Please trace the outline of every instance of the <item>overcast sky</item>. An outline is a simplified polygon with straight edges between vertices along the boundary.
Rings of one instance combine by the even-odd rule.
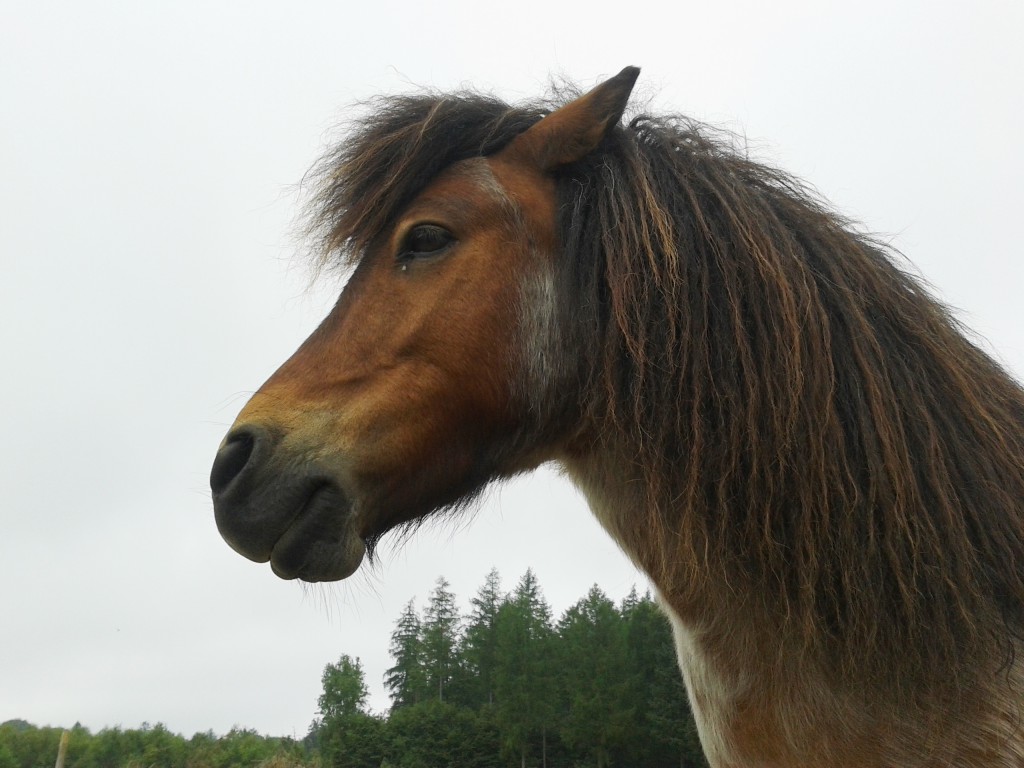
[[[533,566],[557,615],[596,582],[616,600],[644,581],[600,530],[571,486],[546,470],[491,494],[470,524],[424,533],[400,550],[386,548],[378,571],[329,588],[303,588],[239,557],[223,543],[215,528],[206,477],[218,442],[247,398],[312,330],[340,287],[327,281],[310,290],[291,232],[298,209],[294,187],[323,149],[347,104],[379,93],[472,85],[514,100],[540,95],[553,74],[588,86],[630,64],[643,66],[638,92],[654,111],[678,111],[743,132],[754,155],[807,179],[838,208],[893,241],[1019,377],[1024,371],[1021,222],[1024,215],[1024,2],[909,0],[596,4],[527,0],[501,5],[455,0],[407,3],[53,2],[0,0],[0,603],[0,721],[19,716],[37,724],[135,727],[146,720],[185,734],[243,726],[271,734],[303,736],[314,715],[323,666],[345,652],[362,658],[378,711],[388,705],[381,684],[393,622],[411,596],[422,601],[439,575],[447,576],[464,606],[493,566],[509,586]]]

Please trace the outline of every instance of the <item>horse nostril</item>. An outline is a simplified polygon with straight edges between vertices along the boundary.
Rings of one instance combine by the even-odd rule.
[[[210,484],[213,494],[217,495],[225,491],[234,479],[241,474],[253,453],[257,442],[256,435],[252,432],[243,430],[230,435],[226,442],[219,450],[214,461],[210,477]]]

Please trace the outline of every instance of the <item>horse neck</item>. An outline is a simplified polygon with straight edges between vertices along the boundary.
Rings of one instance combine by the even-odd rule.
[[[579,440],[569,446],[559,461],[568,476],[586,498],[594,516],[639,569],[645,572],[665,602],[682,615],[692,619],[710,605],[722,606],[727,604],[719,599],[720,574],[709,572],[679,555],[677,543],[682,534],[678,511],[666,508],[671,504],[671,490],[666,493],[667,499],[653,499],[647,492],[644,480],[639,474],[629,448],[594,440]],[[701,543],[696,541],[695,549],[702,549]]]
[[[806,645],[761,585],[739,583],[724,571],[672,559],[672,530],[653,521],[678,519],[678,510],[651,509],[652,504],[670,505],[671,499],[652,500],[645,495],[641,479],[629,473],[634,464],[622,450],[590,443],[585,450],[570,451],[560,461],[570,478],[584,494],[596,518],[640,569],[650,577],[673,628],[679,661],[704,749],[713,767],[758,765],[764,768],[833,765],[857,766],[942,765],[1010,766],[1024,764],[1024,732],[1018,726],[1022,712],[1013,692],[1024,689],[1024,669],[1019,662],[995,675],[995,669],[979,674],[977,683],[951,692],[948,700],[925,700],[909,706],[906,699],[895,701],[890,690],[876,690],[862,681],[843,679]]]

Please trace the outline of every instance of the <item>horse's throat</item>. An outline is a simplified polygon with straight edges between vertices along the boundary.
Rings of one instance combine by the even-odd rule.
[[[713,768],[760,768],[815,765],[813,755],[835,753],[825,729],[814,727],[824,722],[815,707],[831,698],[824,680],[807,665],[779,656],[781,646],[788,645],[771,626],[777,621],[766,610],[755,616],[758,603],[723,587],[712,574],[696,574],[681,585],[679,572],[668,573],[665,541],[658,541],[654,530],[637,522],[651,519],[640,481],[622,475],[628,462],[592,455],[561,461],[568,475],[586,497],[594,515],[635,564],[648,575],[659,594],[659,601],[672,624],[678,659],[703,748]]]

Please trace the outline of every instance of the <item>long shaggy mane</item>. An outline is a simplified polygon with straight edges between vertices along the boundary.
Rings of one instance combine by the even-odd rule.
[[[797,180],[747,158],[732,137],[682,117],[639,116],[613,129],[596,152],[560,173],[559,216],[563,252],[558,279],[565,328],[580,359],[580,414],[632,461],[648,502],[636,530],[654,530],[661,543],[654,578],[683,592],[712,583],[757,585],[809,648],[850,676],[943,676],[950,679],[981,661],[1010,661],[1024,615],[1024,391],[1002,368],[967,339],[958,324],[886,246],[856,231]],[[374,102],[346,141],[313,172],[318,189],[310,220],[323,251],[354,261],[440,170],[463,158],[493,154],[550,110],[558,102],[514,106],[477,93],[408,95]]]

